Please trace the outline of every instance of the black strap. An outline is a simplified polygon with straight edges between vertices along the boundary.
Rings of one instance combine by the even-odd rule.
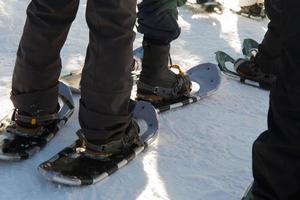
[[[58,113],[51,114],[39,116],[28,116],[20,114],[19,113],[18,111],[15,111],[14,115],[14,119],[17,121],[22,121],[20,122],[27,123],[33,125],[43,124],[45,122],[51,121],[59,119],[59,117]]]
[[[104,144],[98,145],[93,144],[87,141],[87,140],[82,130],[78,130],[76,133],[83,144],[84,147],[93,151],[103,153],[113,154],[120,151],[122,149],[123,145],[123,141],[122,139],[118,140],[114,140]]]

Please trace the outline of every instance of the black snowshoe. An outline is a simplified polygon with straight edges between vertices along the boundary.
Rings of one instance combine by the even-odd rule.
[[[255,57],[258,51],[258,43],[251,39],[245,39],[243,45],[243,53],[246,58],[241,58],[237,60],[233,59],[232,57],[225,53],[221,51],[216,52],[216,58],[219,67],[222,72],[226,75],[233,78],[239,79],[242,83],[262,88],[263,89],[270,90],[271,87],[276,80],[276,76],[273,74],[263,72],[260,66],[255,62]],[[234,67],[234,71],[229,69],[226,64],[227,62],[232,63]]]
[[[74,104],[71,92],[69,88],[64,84],[60,82],[59,89],[59,96],[60,104],[58,107],[58,112],[53,114],[32,116],[20,111],[15,109],[11,114],[3,118],[0,122],[0,159],[5,160],[23,160],[28,158],[33,155],[46,145],[56,134],[65,124],[74,112]]]
[[[102,143],[101,142],[97,144],[87,141],[80,129],[77,133],[80,139],[78,140],[72,145],[66,148],[47,161],[43,163],[39,166],[39,170],[42,175],[49,180],[58,183],[76,186],[94,184],[102,180],[115,172],[128,163],[147,148],[155,139],[158,133],[158,122],[156,110],[150,103],[144,102],[138,102],[135,107],[134,115],[133,117],[138,120],[143,120],[147,125],[147,129],[143,131],[140,131],[139,125],[133,120],[123,134],[112,138]]]

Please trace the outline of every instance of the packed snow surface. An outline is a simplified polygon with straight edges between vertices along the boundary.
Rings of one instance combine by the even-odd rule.
[[[20,162],[0,162],[0,199],[71,199],[99,199],[126,200],[136,199],[205,200],[238,200],[251,180],[251,147],[254,140],[267,126],[266,120],[268,107],[268,92],[241,84],[223,76],[221,86],[217,94],[191,106],[161,114],[159,118],[160,122],[159,137],[146,153],[136,159],[127,166],[104,181],[93,186],[81,187],[69,187],[53,184],[42,178],[37,171],[38,165],[71,143],[76,139],[75,132],[79,127],[77,118],[78,114],[78,108],[70,121],[50,143],[39,153],[29,160]],[[181,65],[184,69],[188,69],[197,64],[205,62],[215,62],[214,52],[221,50],[229,53],[234,57],[241,57],[241,44],[244,38],[251,38],[261,41],[267,28],[268,20],[253,20],[233,14],[227,8],[222,15],[214,14],[195,13],[185,8],[180,8],[179,22],[182,28],[182,33],[179,39],[172,43],[172,61]],[[25,10],[30,0],[0,0],[0,117],[4,116],[12,107],[9,98],[12,71],[14,66],[16,52],[26,16]],[[86,0],[82,0],[77,17],[73,24],[67,41],[62,51],[63,67],[62,74],[82,67],[84,61],[88,39],[88,30],[84,19]],[[141,46],[142,37],[138,34],[134,46]],[[79,96],[75,96],[77,108]]]

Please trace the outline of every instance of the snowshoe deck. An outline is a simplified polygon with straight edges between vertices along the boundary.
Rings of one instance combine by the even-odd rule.
[[[23,160],[28,158],[32,156],[47,144],[66,123],[73,113],[74,111],[74,104],[71,92],[69,88],[64,84],[60,82],[59,88],[59,92],[60,106],[61,108],[59,112],[59,121],[49,129],[45,128],[41,130],[41,135],[37,136],[28,137],[14,134],[8,131],[7,128],[9,126],[14,126],[15,122],[13,121],[14,115],[14,111],[10,114],[3,118],[0,122],[0,160],[9,160],[13,161],[18,160]]]
[[[76,148],[81,144],[78,140],[71,146],[66,148],[49,160],[41,164],[38,169],[42,176],[51,181],[57,183],[75,186],[88,185],[94,184],[100,181],[114,173],[126,165],[147,148],[155,139],[158,133],[158,117],[155,108],[149,103],[140,101],[142,102],[137,102],[134,113],[134,118],[146,122],[147,128],[140,136],[144,143],[144,147],[136,147],[125,153],[114,156],[107,160],[99,160],[88,157],[78,152]]]

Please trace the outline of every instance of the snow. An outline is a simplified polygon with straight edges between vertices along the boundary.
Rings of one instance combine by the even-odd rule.
[[[223,76],[221,86],[216,95],[188,107],[159,115],[160,123],[159,137],[146,153],[135,160],[126,167],[102,182],[92,186],[82,187],[69,187],[53,184],[42,178],[37,171],[38,165],[75,140],[75,132],[79,127],[77,118],[78,110],[73,115],[70,122],[63,128],[58,136],[52,140],[46,148],[29,160],[9,163],[4,161],[0,162],[0,199],[98,199],[128,200],[133,199],[141,200],[145,199],[198,200],[238,200],[251,180],[251,146],[256,137],[267,128],[266,120],[268,107],[268,92],[259,89],[246,86]],[[257,21],[238,16],[227,10],[223,15],[213,14],[197,14],[181,7],[179,21],[182,27],[182,35],[172,44],[172,54],[173,62],[181,65],[185,70],[201,62],[215,62],[214,53],[219,50],[226,51],[234,57],[241,57],[241,43],[244,38],[252,38],[261,41],[267,28],[267,20]],[[4,116],[12,107],[9,98],[12,72],[15,60],[15,56],[26,15],[25,10],[29,0],[0,0],[0,117]],[[77,17],[72,27],[67,41],[62,52],[64,68],[62,74],[74,69],[78,69],[83,65],[88,37],[88,31],[84,17],[86,0],[82,0]],[[141,43],[141,34],[137,36],[134,46],[138,47]],[[79,96],[75,96],[77,108]]]

